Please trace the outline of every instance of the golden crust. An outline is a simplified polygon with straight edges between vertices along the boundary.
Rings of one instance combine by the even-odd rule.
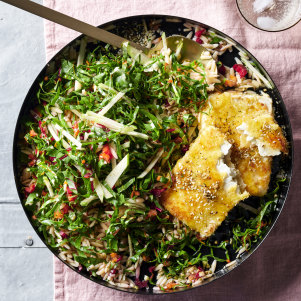
[[[189,150],[176,164],[173,170],[174,180],[172,187],[163,193],[161,197],[161,201],[164,207],[173,215],[186,224],[192,229],[198,231],[202,238],[209,237],[222,222],[225,218],[230,210],[240,201],[250,196],[246,191],[241,193],[240,192],[237,182],[233,181],[229,187],[225,188],[225,180],[227,176],[227,172],[222,172],[217,169],[218,162],[223,159],[223,154],[221,150],[222,145],[225,143],[226,139],[225,135],[215,128],[210,126],[203,130],[197,138],[191,145]]]
[[[255,93],[227,92],[223,93],[217,93],[210,95],[205,111],[208,115],[202,113],[200,126],[205,127],[208,125],[213,125],[220,129],[235,146],[239,148],[243,148],[250,147],[252,141],[244,134],[242,130],[236,129],[244,123],[248,133],[251,137],[260,141],[268,146],[272,150],[282,152],[287,154],[287,143],[280,127],[274,119],[271,107],[272,105],[272,99],[267,95],[262,96]]]
[[[229,212],[237,203],[250,195],[263,196],[267,191],[270,180],[272,160],[272,156],[288,152],[287,143],[280,127],[276,122],[273,116],[271,98],[266,94],[259,95],[251,92],[233,92],[217,93],[210,95],[204,114],[202,112],[199,117],[199,135],[191,145],[189,151],[176,164],[173,170],[174,180],[172,187],[165,191],[161,197],[162,204],[170,213],[198,232],[201,238],[209,237],[223,221]],[[224,156],[222,146],[229,141],[232,145],[230,155]],[[239,182],[247,190],[240,193]]]
[[[274,119],[272,109],[272,101],[268,95],[261,96],[254,93],[226,92],[221,94],[216,93],[211,95],[208,100],[207,108],[205,110],[209,115],[203,114],[201,116],[200,128],[205,128],[209,125],[213,125],[217,127],[226,135],[228,140],[233,144],[231,159],[235,166],[240,171],[243,182],[246,184],[246,189],[251,195],[258,196],[262,196],[267,192],[270,180],[272,160],[272,155],[282,152],[286,154],[288,152],[286,140],[281,129]],[[243,130],[236,129],[244,123],[248,134],[246,136]],[[259,152],[261,146],[261,151],[266,153],[263,157]],[[254,138],[252,142],[250,137]]]
[[[253,196],[262,196],[266,194],[269,185],[271,172],[272,159],[273,158],[269,156],[261,157],[256,147],[252,147],[251,149],[246,149],[242,150],[234,149],[231,153],[231,160],[240,173],[242,180],[246,186],[246,190]]]

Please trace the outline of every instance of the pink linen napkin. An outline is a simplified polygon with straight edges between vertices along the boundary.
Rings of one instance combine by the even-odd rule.
[[[133,300],[153,300],[160,298],[167,300],[180,300],[184,298],[188,301],[193,300],[213,301],[218,300],[282,300],[301,300],[301,236],[299,220],[301,216],[301,206],[297,203],[301,197],[301,190],[297,187],[297,182],[300,175],[301,161],[298,152],[301,148],[301,104],[299,88],[301,81],[301,22],[289,30],[277,33],[271,33],[263,32],[253,28],[240,17],[234,0],[213,0],[209,1],[199,0],[102,0],[44,0],[44,5],[94,25],[98,25],[114,19],[131,15],[146,14],[166,14],[184,17],[196,20],[212,26],[220,30],[234,38],[250,51],[262,63],[274,80],[281,93],[289,113],[294,132],[295,153],[294,172],[294,178],[285,207],[275,227],[269,236],[252,257],[228,275],[206,286],[187,292],[163,296],[142,296],[124,293],[100,286],[78,275],[55,258],[54,263],[54,269],[55,301],[78,301],[103,300],[107,301],[120,300],[124,301]],[[45,40],[47,60],[71,40],[80,34],[45,20]]]

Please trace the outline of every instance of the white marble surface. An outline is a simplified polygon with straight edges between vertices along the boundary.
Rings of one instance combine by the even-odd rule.
[[[12,168],[12,145],[14,129],[20,107],[31,84],[45,64],[44,33],[43,20],[4,3],[0,1],[0,184],[0,300],[7,301],[23,301],[27,300],[38,301],[49,301],[53,299],[52,253],[44,245],[33,231],[20,205],[15,187]],[[33,241],[33,246],[27,246],[26,241],[30,237]],[[36,1],[42,4],[42,0]]]

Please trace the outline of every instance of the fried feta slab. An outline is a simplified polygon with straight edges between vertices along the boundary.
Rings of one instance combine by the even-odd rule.
[[[167,189],[161,196],[161,203],[169,212],[187,225],[192,229],[198,231],[201,238],[205,238],[210,236],[222,222],[226,217],[229,211],[239,202],[249,196],[239,178],[239,173],[234,167],[230,160],[230,154],[231,144],[226,140],[226,135],[216,128],[217,127],[209,126],[200,132],[199,135],[182,158],[178,160],[173,170],[174,181],[171,188]]]
[[[258,196],[264,195],[267,191],[270,180],[272,160],[272,156],[278,155],[282,152],[287,154],[287,143],[280,127],[274,119],[272,108],[272,99],[266,94],[259,95],[254,92],[244,92],[246,93],[232,91],[219,94],[217,93],[213,94],[209,97],[205,113],[200,115],[200,130],[210,125],[216,126],[226,135],[228,140],[233,144],[233,149],[231,158],[236,168],[240,171],[247,190],[251,195]]]
[[[208,99],[207,106],[204,110],[206,114],[201,114],[201,118],[200,127],[212,125],[220,129],[227,137],[231,141],[240,149],[249,147],[256,145],[261,156],[273,156],[278,155],[282,152],[287,154],[287,143],[280,127],[274,119],[272,108],[272,100],[268,94],[263,93],[259,95],[254,92],[244,92],[246,93],[231,91],[233,92],[216,93],[211,95]]]

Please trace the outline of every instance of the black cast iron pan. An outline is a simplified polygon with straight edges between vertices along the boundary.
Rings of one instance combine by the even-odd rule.
[[[246,260],[256,250],[273,227],[283,207],[287,196],[292,175],[293,155],[293,145],[292,132],[288,114],[280,94],[277,88],[268,74],[259,62],[244,48],[230,37],[217,30],[206,25],[195,21],[178,17],[162,15],[142,15],[123,18],[109,22],[98,27],[105,29],[112,28],[112,31],[133,41],[137,41],[144,20],[148,23],[154,20],[162,19],[160,29],[165,32],[167,36],[175,34],[181,34],[185,36],[188,33],[183,31],[184,27],[183,24],[187,22],[198,25],[207,29],[211,29],[218,34],[235,42],[238,47],[247,53],[252,60],[257,63],[260,70],[273,85],[273,88],[266,91],[273,97],[273,104],[276,121],[283,127],[284,133],[289,144],[289,154],[286,156],[279,156],[274,159],[273,163],[270,189],[272,189],[277,176],[281,175],[286,177],[286,181],[280,184],[279,196],[275,211],[273,214],[272,221],[266,234],[263,239],[256,244],[249,252],[245,253],[238,259],[236,264],[226,268],[222,265],[218,265],[214,276],[205,280],[201,286],[209,283],[225,275]],[[33,83],[24,101],[19,114],[15,130],[13,148],[13,165],[15,181],[20,200],[23,207],[24,211],[37,234],[54,255],[58,257],[57,251],[50,248],[45,241],[43,237],[32,223],[30,214],[22,201],[24,196],[21,192],[22,186],[20,179],[21,173],[24,167],[20,161],[20,145],[24,144],[24,120],[30,118],[29,111],[37,105],[37,100],[36,95],[39,89],[39,84],[51,69],[58,70],[61,58],[68,57],[70,47],[78,48],[78,43],[76,38],[67,45],[47,63]],[[66,264],[71,268],[81,275],[101,285],[115,289],[127,292],[146,295],[172,293],[167,292],[148,290],[138,290],[115,287],[107,282],[95,278],[91,278],[89,273],[85,270],[79,271]],[[233,52],[227,52],[219,58],[225,65],[231,67],[235,62],[234,57],[238,57],[238,50],[234,48]],[[216,232],[214,239],[218,239],[218,236],[227,232],[227,224],[224,222]],[[254,198],[250,198],[244,202],[255,207],[258,206],[258,199]],[[228,215],[233,218],[238,215],[236,207]],[[172,292],[186,291],[193,288],[190,287],[177,290]],[[91,42],[88,47],[93,49],[97,46]]]

